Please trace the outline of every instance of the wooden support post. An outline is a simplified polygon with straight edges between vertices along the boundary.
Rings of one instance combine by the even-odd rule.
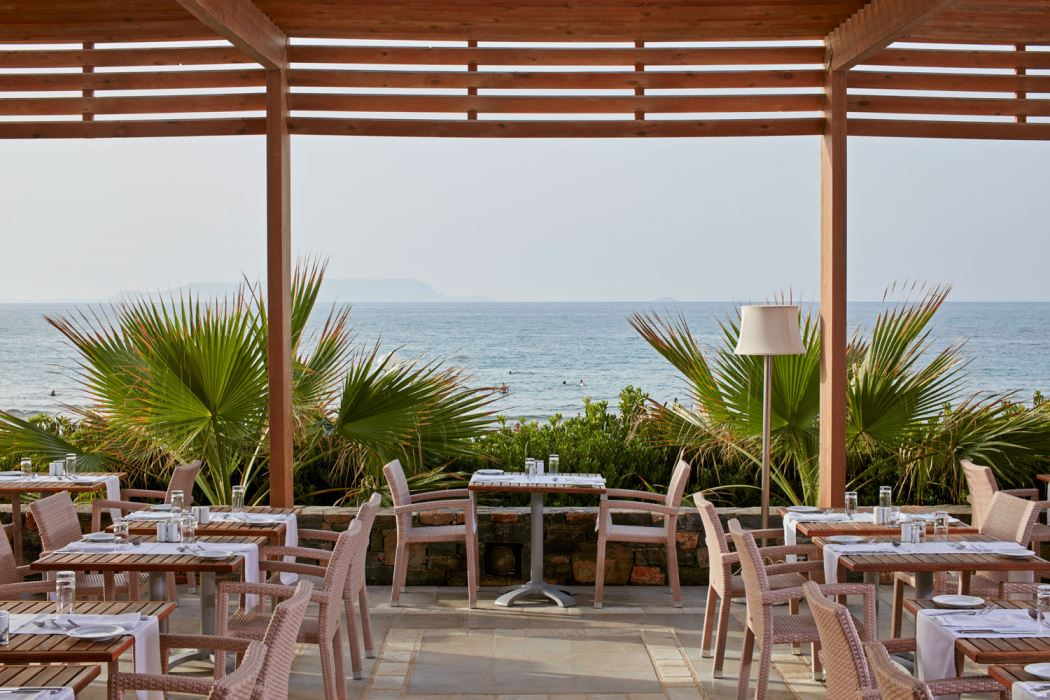
[[[467,115],[467,119],[473,121],[477,120],[478,114],[476,110],[468,110]],[[476,73],[478,68],[478,63],[472,62],[467,65],[468,72]],[[476,87],[471,86],[467,88],[467,94],[471,96],[475,96],[479,93]],[[467,42],[469,48],[477,48],[477,40],[471,40]]]
[[[1028,119],[1026,114],[1022,113],[1016,115],[1015,120],[1018,123],[1027,123]],[[1027,91],[1019,90],[1014,94],[1018,100],[1023,100],[1027,99]],[[1025,76],[1027,72],[1026,68],[1022,66],[1015,67],[1015,74],[1019,76]],[[1026,44],[1016,44],[1015,49],[1019,52],[1024,52],[1027,48]]]
[[[290,171],[290,140],[288,128],[288,91],[286,70],[271,67],[267,72],[266,165],[267,223],[267,292],[270,478],[270,504],[275,507],[289,507],[293,505],[293,480],[292,465],[293,453],[291,310]]]
[[[86,100],[95,96],[95,90],[83,89],[82,94],[83,99]],[[94,114],[86,111],[82,113],[82,121],[89,122],[94,121]],[[94,67],[89,65],[82,65],[82,73],[86,75],[94,73]],[[82,44],[82,48],[86,51],[93,50],[95,45],[91,42]]]
[[[645,69],[645,65],[641,63],[635,63],[634,68],[635,72],[642,73]],[[641,121],[645,119],[645,113],[642,111],[635,111],[635,120]],[[634,91],[636,96],[644,96],[646,90],[642,87],[636,87]],[[635,41],[635,47],[639,49],[644,48],[645,44],[643,41]]]
[[[847,231],[846,226],[847,186],[846,152],[847,136],[846,91],[846,72],[829,70],[825,87],[827,100],[825,129],[821,143],[821,236],[820,240],[821,340],[820,413],[819,443],[820,507],[842,506],[846,482],[846,452],[847,384],[846,364],[847,330],[846,313]]]

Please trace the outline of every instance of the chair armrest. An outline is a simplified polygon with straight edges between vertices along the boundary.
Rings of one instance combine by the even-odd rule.
[[[426,512],[438,510],[463,510],[467,512],[472,512],[473,508],[473,503],[469,500],[464,499],[460,500],[443,500],[428,502],[404,504],[394,508],[395,514],[399,514],[421,512]]]
[[[804,590],[800,587],[793,587],[789,588],[779,589],[764,594],[762,601],[762,605],[776,605],[789,602],[795,600],[800,600],[805,598]]]
[[[898,639],[879,640],[887,650],[891,654],[895,653],[914,652],[917,646],[915,638],[896,638]]]
[[[160,647],[163,658],[168,650],[175,649],[198,649],[219,650],[240,653],[246,651],[251,640],[215,635],[160,634]]]
[[[0,599],[5,600],[18,600],[22,594],[42,594],[53,593],[55,590],[55,581],[51,580],[44,580],[40,581],[26,581],[0,585]]]
[[[292,556],[293,557],[313,560],[321,562],[326,562],[331,559],[333,551],[302,547],[290,547],[282,545],[265,545],[260,548],[260,557]]]
[[[133,498],[151,498],[163,500],[167,498],[167,492],[159,490],[137,489],[125,489],[121,489],[121,495],[122,499]]]
[[[467,489],[451,489],[419,493],[411,495],[411,503],[458,498],[469,498],[471,492]]]
[[[193,694],[206,696],[210,693],[215,680],[179,675],[162,675],[119,672],[112,676],[110,681],[113,689],[118,691],[129,690],[151,690]]]
[[[749,530],[748,533],[752,535],[756,540],[771,539],[784,540],[784,531],[780,528],[769,528],[767,529],[763,529]]]
[[[609,498],[624,499],[632,499],[648,501],[654,501],[662,503],[666,500],[666,495],[646,491],[625,489],[607,489],[606,494]]]
[[[336,542],[340,533],[332,530],[302,529],[298,529],[298,538],[300,541],[305,540],[310,540],[328,542]]]
[[[99,499],[92,501],[91,526],[91,532],[98,532],[101,528],[101,515],[103,511],[118,510],[122,516],[126,513],[148,509],[150,505],[142,503],[122,500],[115,500]]]
[[[279,573],[287,573],[314,576],[322,578],[326,575],[327,571],[326,567],[308,564],[294,562],[277,561],[259,561],[259,570],[264,572]]]
[[[220,583],[218,593],[220,600],[227,600],[227,596],[234,595],[255,594],[265,596],[283,598],[291,597],[295,593],[296,587],[287,585],[267,583],[257,583],[234,581],[225,581]]]
[[[773,575],[793,573],[802,573],[810,575],[811,579],[813,573],[819,573],[823,574],[823,562],[818,560],[808,560],[806,561],[798,561],[790,563],[780,563],[767,565],[765,568],[767,575]]]
[[[667,516],[677,516],[680,509],[676,506],[670,506],[663,504],[633,501],[613,500],[603,500],[599,508],[604,511],[612,510],[631,511],[640,511],[658,513]]]
[[[779,559],[790,554],[805,556],[812,560],[819,559],[817,546],[810,544],[803,544],[801,545],[781,545],[769,547],[759,548],[759,551],[763,558]]]
[[[1039,500],[1039,493],[1037,488],[1021,488],[1019,489],[1005,489],[1001,492],[1020,498],[1031,500]]]
[[[1001,693],[1007,689],[997,681],[987,676],[969,676],[957,678],[926,681],[933,695],[953,695],[965,693]]]

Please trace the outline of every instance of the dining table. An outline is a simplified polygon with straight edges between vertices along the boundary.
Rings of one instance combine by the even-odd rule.
[[[0,665],[0,695],[15,700],[23,700],[15,690],[63,688],[69,691],[66,697],[76,697],[86,689],[101,673],[101,667],[97,664],[8,664]],[[61,694],[54,694],[54,700],[62,700]],[[27,692],[24,697],[32,697]]]
[[[808,512],[793,511],[786,507],[779,507],[779,513],[785,528],[785,544],[795,544],[798,536],[809,538],[824,536],[847,535],[870,536],[891,536],[898,535],[900,531],[900,524],[876,523],[871,508],[863,509],[851,517],[841,508],[816,510]],[[932,520],[932,515],[940,509],[928,506],[902,506],[901,515],[911,518]],[[953,517],[953,521],[949,526],[949,534],[976,534],[979,530]]]
[[[576,604],[575,598],[565,590],[546,583],[543,576],[544,525],[543,520],[545,495],[550,493],[581,494],[600,496],[606,492],[606,483],[603,475],[577,473],[532,475],[522,472],[505,472],[498,470],[480,470],[472,475],[468,488],[471,492],[480,493],[505,492],[530,494],[530,578],[525,584],[511,587],[496,599],[496,604],[505,607],[526,599],[546,598],[561,607],[570,607]]]
[[[10,499],[12,518],[12,547],[16,563],[23,564],[22,521],[21,500],[23,495],[32,494],[46,495],[66,491],[73,495],[98,492],[104,489],[108,500],[120,500],[120,479],[124,476],[123,472],[108,473],[102,472],[79,472],[75,474],[56,476],[37,474],[27,477],[19,472],[5,472],[0,475],[0,497]]]
[[[987,670],[989,676],[997,681],[1007,689],[1015,700],[1036,700],[1047,697],[1050,690],[1050,677],[1034,675],[1025,670],[1025,665],[991,665]]]

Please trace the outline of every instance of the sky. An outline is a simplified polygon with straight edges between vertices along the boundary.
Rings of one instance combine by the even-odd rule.
[[[818,137],[582,140],[514,140],[355,138],[293,136],[293,255],[326,257],[331,278],[415,278],[448,295],[481,296],[496,300],[761,300],[785,289],[804,300],[819,294],[819,141]],[[105,299],[120,290],[161,290],[185,284],[263,278],[265,253],[264,155],[262,137],[0,141],[0,225],[3,247],[0,300]],[[1050,300],[1050,143],[853,138],[849,140],[848,289],[852,300],[877,300],[890,283],[905,281],[951,284],[954,300]]]

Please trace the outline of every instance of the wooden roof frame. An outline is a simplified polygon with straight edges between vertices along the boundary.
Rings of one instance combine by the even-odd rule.
[[[455,5],[456,17],[446,23],[378,14],[359,24],[369,37],[418,38],[431,31],[444,41],[461,26],[472,26],[463,46],[321,46],[291,43],[304,29],[282,0],[137,0],[155,15],[112,28],[69,9],[74,27],[54,26],[68,2],[43,0],[27,9],[27,20],[0,26],[0,41],[77,41],[77,27],[84,27],[79,49],[0,51],[0,114],[16,118],[0,122],[0,138],[81,138],[151,136],[266,135],[267,259],[270,406],[270,501],[284,508],[293,503],[290,302],[290,135],[297,134],[480,137],[637,137],[819,135],[821,146],[821,337],[820,505],[841,505],[846,485],[846,163],[848,135],[1050,140],[1050,123],[1029,119],[1050,117],[1050,100],[1031,99],[1031,93],[1050,93],[1050,76],[1030,69],[1050,69],[1050,51],[1027,51],[1032,41],[1050,45],[1050,0],[1011,0],[1002,4],[959,0],[812,0],[805,11],[795,0],[723,3],[713,0],[674,4],[631,16],[632,37],[619,36],[609,18],[583,19],[590,33],[574,33],[544,17],[528,2],[503,8],[506,23],[467,22],[477,3]],[[842,18],[820,34],[821,46],[652,46],[658,40],[799,39],[836,11]],[[114,39],[172,40],[227,39],[232,46],[98,49],[94,42]],[[97,97],[95,91],[188,88],[263,88],[263,92],[166,96]],[[365,11],[351,0],[326,5],[316,27],[342,31]],[[628,119],[480,119],[480,113],[511,114],[517,109],[548,114],[587,112],[627,114]],[[890,48],[899,39],[963,44],[1008,43],[1014,51]],[[781,118],[656,119],[660,112],[774,112]],[[630,48],[547,48],[557,31],[576,42],[631,39]],[[154,71],[108,70],[115,66],[244,64],[235,70]],[[622,90],[619,94],[590,96],[499,94],[536,87],[547,89]],[[744,95],[655,94],[653,90],[694,89],[805,90]],[[484,46],[479,41],[511,41],[534,26],[541,46]],[[7,91],[78,90],[80,97],[4,97]],[[400,111],[458,113],[463,119],[388,119]],[[176,113],[174,117],[148,120],[95,118],[116,113]],[[940,90],[1000,94],[994,98],[932,96]],[[76,121],[18,120],[19,115],[73,115]],[[80,67],[82,72],[11,72],[9,68],[57,68]],[[956,115],[1003,116],[1009,121],[957,121]],[[1024,15],[991,25],[1007,5]],[[547,7],[552,14],[576,12],[571,2]],[[534,71],[535,67],[591,66],[566,72]],[[232,112],[237,116],[196,118],[200,112]],[[164,4],[180,7],[198,21],[193,24]],[[418,95],[418,87],[461,92]],[[386,66],[400,63],[424,66],[392,72]],[[120,0],[97,0],[118,14]],[[735,67],[692,72],[692,65]],[[376,112],[371,118],[344,117],[343,113]],[[345,88],[372,89],[375,93],[337,92]],[[654,65],[672,66],[671,72],[647,71]],[[909,114],[934,115],[932,119],[899,118]],[[512,67],[480,72],[479,65]],[[850,113],[877,115],[871,119],[850,118]],[[887,89],[921,94],[879,94]],[[777,63],[807,67],[769,68]],[[365,64],[349,71],[341,64]],[[467,70],[434,70],[454,65]]]

